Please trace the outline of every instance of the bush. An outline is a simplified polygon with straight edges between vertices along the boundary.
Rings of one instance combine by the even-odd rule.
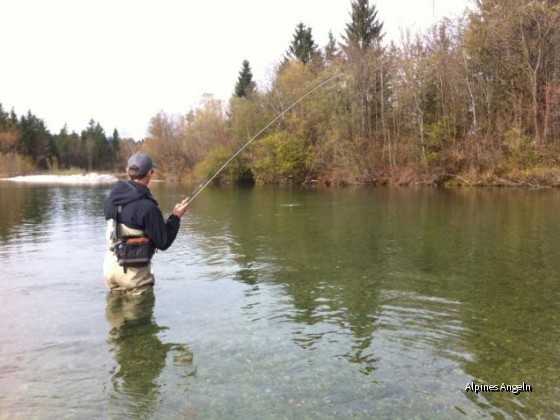
[[[0,170],[2,175],[9,176],[21,175],[29,173],[34,171],[34,166],[30,158],[26,158],[16,153],[0,153]]]
[[[255,177],[255,181],[260,184],[273,183],[304,182],[307,170],[307,163],[310,155],[309,150],[302,139],[291,137],[286,132],[282,132],[267,136],[256,143],[253,150],[252,171]]]
[[[222,146],[218,146],[211,150],[200,163],[196,166],[195,171],[197,177],[201,179],[207,179],[214,175],[231,157],[235,152],[228,151]],[[216,182],[246,182],[252,180],[252,174],[245,162],[245,159],[243,153],[231,160],[216,177]]]

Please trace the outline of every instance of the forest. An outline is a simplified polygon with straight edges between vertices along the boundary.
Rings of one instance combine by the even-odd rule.
[[[158,177],[172,181],[194,181],[207,179],[231,156],[284,110],[319,84],[331,79],[279,118],[217,176],[216,182],[233,183],[346,185],[350,184],[560,186],[560,0],[476,0],[471,9],[458,19],[444,19],[421,33],[404,33],[400,43],[385,42],[382,17],[370,0],[355,0],[349,3],[348,21],[339,40],[330,32],[327,46],[316,45],[311,27],[299,22],[267,86],[259,89],[254,81],[249,58],[243,61],[231,96],[226,102],[206,95],[200,107],[181,114],[158,113],[149,120],[145,139],[121,138],[116,130],[110,135],[93,119],[80,134],[63,129],[57,134],[50,133],[42,120],[30,111],[22,117],[0,105],[0,163],[4,174],[10,175],[44,171],[107,171],[123,173],[128,155],[139,149],[149,153],[158,165]]]

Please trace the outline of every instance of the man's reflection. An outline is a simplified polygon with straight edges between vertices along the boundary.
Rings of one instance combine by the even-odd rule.
[[[163,343],[157,335],[168,328],[157,325],[153,316],[155,297],[153,293],[146,293],[139,296],[131,296],[119,293],[111,292],[107,294],[106,316],[111,328],[109,332],[108,341],[117,363],[112,379],[115,397],[126,405],[130,405],[129,409],[134,413],[146,415],[154,412],[160,396],[162,384],[158,384],[158,378],[166,364],[166,359],[169,351],[175,351],[174,363],[186,367],[188,377],[193,375],[192,363],[193,355],[184,344]]]

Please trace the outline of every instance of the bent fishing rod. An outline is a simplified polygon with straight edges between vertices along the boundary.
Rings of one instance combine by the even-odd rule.
[[[182,201],[190,203],[201,193],[221,172],[224,168],[244,150],[257,138],[273,124],[284,115],[304,99],[315,91],[319,89],[333,80],[343,76],[343,74],[339,74],[329,78],[317,85],[307,92],[279,114],[258,132],[241,147],[211,176],[202,183],[186,198]]]

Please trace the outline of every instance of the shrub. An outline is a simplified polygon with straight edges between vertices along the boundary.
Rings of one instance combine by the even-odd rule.
[[[267,183],[276,183],[303,182],[305,178],[307,169],[307,165],[310,155],[309,149],[301,138],[291,137],[285,132],[270,135],[258,141],[253,147],[252,171],[255,177],[255,181],[262,184]]]
[[[26,158],[16,153],[0,153],[0,170],[3,175],[9,176],[26,174],[34,171],[34,166],[30,158]]]

